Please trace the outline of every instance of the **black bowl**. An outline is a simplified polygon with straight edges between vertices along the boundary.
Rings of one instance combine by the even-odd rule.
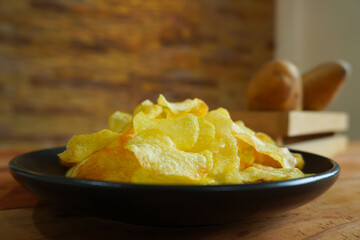
[[[63,147],[32,152],[15,157],[9,164],[13,177],[30,192],[49,202],[90,215],[119,221],[130,224],[154,226],[205,226],[229,223],[255,217],[277,214],[303,205],[319,196],[333,185],[339,174],[340,168],[337,163],[327,158],[306,152],[294,151],[302,154],[305,161],[304,173],[316,173],[314,175],[298,179],[265,183],[260,183],[229,185],[202,186],[196,185],[189,186],[179,185],[151,185],[131,184],[74,179],[63,177],[67,169],[60,165],[57,154],[63,151]]]

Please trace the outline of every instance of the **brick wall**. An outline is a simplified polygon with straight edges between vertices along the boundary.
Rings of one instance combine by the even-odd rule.
[[[234,110],[244,109],[244,94],[247,83],[253,72],[262,64],[272,58],[273,52],[274,0],[180,0],[176,1],[158,0],[129,0],[125,1],[105,0],[18,0],[14,1],[0,0],[0,147],[45,147],[64,144],[71,135],[96,131],[106,126],[108,115],[115,110],[129,111],[141,101],[148,98],[155,100],[159,93],[163,93],[171,100],[180,100],[196,97],[202,98],[213,108],[221,106]]]

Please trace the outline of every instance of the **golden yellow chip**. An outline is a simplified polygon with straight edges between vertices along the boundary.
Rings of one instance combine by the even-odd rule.
[[[142,111],[145,112],[147,112],[151,107],[152,106],[154,105],[152,101],[148,100],[146,100],[144,101],[136,107],[133,113],[133,117],[134,116],[138,113]]]
[[[245,125],[242,121],[236,121],[235,123],[234,121],[233,128],[233,133],[237,134],[238,133],[247,134],[245,135],[252,136],[256,134],[254,131],[247,127]]]
[[[264,142],[274,145],[276,145],[275,141],[269,136],[267,134],[260,132],[258,132],[254,135],[258,138]]]
[[[255,152],[254,148],[250,145],[243,141],[237,141],[238,151],[238,155],[240,159],[240,170],[246,169],[247,168],[251,166],[255,163]]]
[[[108,181],[125,182],[130,182],[133,175],[136,170],[140,168],[140,165],[137,159],[132,152],[129,151],[122,148],[104,148],[93,154],[83,161],[76,165],[68,172],[67,176],[76,178],[85,179]]]
[[[215,136],[217,140],[222,147],[218,149],[218,152],[213,152],[214,164],[213,170],[210,176],[214,177],[214,179],[220,183],[225,183],[227,175],[235,174],[239,170],[240,166],[240,159],[238,155],[238,151],[237,140],[232,134],[233,123],[229,115],[224,113],[222,108],[215,110],[211,111],[203,118],[212,123],[215,127]]]
[[[228,118],[232,118],[230,116],[230,114],[227,109],[223,108],[219,107],[221,108],[216,109],[215,112],[222,114]],[[212,112],[214,112],[213,110]]]
[[[92,134],[76,135],[72,137],[69,141],[67,145],[66,150],[58,155],[60,159],[62,164],[66,166],[72,166],[79,162],[80,162],[93,153],[107,146],[121,135],[119,134],[107,129],[105,129],[98,132]]]
[[[112,148],[124,148],[128,141],[136,136],[134,130],[132,129],[133,131],[128,131],[130,132],[123,133],[117,138],[108,145],[107,147]]]
[[[180,176],[170,175],[158,174],[157,172],[142,168],[139,168],[134,174],[131,180],[133,183],[144,184],[175,184],[179,185],[179,184],[183,185],[198,184],[202,185],[205,184],[216,184],[216,181],[214,179],[207,177],[202,178],[197,180],[198,179],[194,179],[184,176]]]
[[[223,108],[218,108],[218,109],[210,111],[205,117],[204,115],[204,119],[210,122],[215,126],[217,135],[222,134],[229,134],[231,133],[233,128],[233,124],[234,124],[230,117],[231,116],[225,113]]]
[[[109,118],[109,124],[108,129],[118,133],[122,132],[122,131],[127,124],[131,122],[132,118],[132,117],[130,114],[118,111],[115,111]]]
[[[219,151],[213,153],[214,164],[213,165],[213,170],[210,176],[220,183],[226,183],[226,175],[231,174],[234,172],[238,172],[240,168],[240,159],[238,155],[237,156],[238,151],[237,142],[235,137],[230,134],[225,134],[221,136],[221,141],[224,145],[224,147],[219,149]]]
[[[163,109],[162,107],[156,104],[154,104],[149,100],[144,100],[139,106],[138,105],[134,111],[133,116],[137,115],[140,112],[144,112],[148,117],[152,119],[160,117],[162,113]]]
[[[304,160],[301,154],[296,153],[292,153],[292,154],[296,159],[297,160],[296,163],[295,167],[299,169],[303,169],[303,168],[305,164]]]
[[[283,180],[292,179],[303,177],[304,177],[304,174],[299,169],[295,168],[279,168],[271,170],[263,170],[258,168],[252,167],[250,167],[242,171],[240,171],[240,177],[244,183],[257,182],[266,182]]]
[[[275,145],[271,142],[263,141],[256,136],[255,132],[254,132],[246,127],[240,122],[233,125],[233,133],[238,140],[245,142],[251,146],[255,149],[255,162],[258,163],[274,167],[293,168],[296,166],[297,160],[288,150],[287,148],[280,148]],[[263,137],[265,135],[259,135]]]
[[[140,111],[133,119],[133,125],[136,132],[138,134],[145,130],[150,129],[158,129],[164,132],[175,144],[178,149],[183,150],[189,150],[194,146],[197,141],[199,134],[199,125],[197,117],[191,114],[188,114],[181,117],[169,119],[150,119],[147,115]]]
[[[200,152],[206,150],[216,151],[214,149],[218,149],[219,145],[214,143],[216,142],[215,135],[215,125],[210,122],[202,118],[198,118],[199,126],[199,135],[197,140],[195,144],[190,150],[190,152]]]
[[[150,129],[138,133],[137,136],[130,140],[126,146],[126,149],[133,152],[138,159],[141,166],[147,170],[152,171],[158,175],[162,175],[175,177],[187,178],[191,180],[199,180],[203,178],[211,171],[213,162],[211,151],[206,151],[199,153],[190,153],[179,150],[170,138],[163,132],[157,129]]]
[[[280,148],[270,143],[263,142],[255,136],[249,136],[242,134],[238,134],[234,136],[236,136],[239,141],[244,141],[255,148],[255,153],[256,157],[255,162],[265,165],[280,168],[280,167],[285,168],[293,168],[296,166],[297,160],[289,151],[287,148]]]
[[[160,106],[168,108],[174,115],[187,113],[191,113],[198,116],[204,116],[208,111],[208,107],[205,102],[197,98],[193,99],[194,100],[188,99],[182,102],[174,103],[168,102],[163,95],[160,94],[160,95],[157,101]]]

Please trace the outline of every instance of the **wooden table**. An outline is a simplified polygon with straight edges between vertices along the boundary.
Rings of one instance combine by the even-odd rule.
[[[281,215],[260,219],[250,220],[244,224],[233,224],[215,227],[192,229],[171,229],[130,226],[119,223],[73,214],[61,209],[50,206],[39,200],[16,183],[9,173],[8,163],[11,158],[27,150],[0,150],[0,239],[274,239],[278,240],[285,239],[360,239],[360,142],[352,142],[346,152],[334,158],[342,167],[340,178],[330,190],[314,201],[304,206]]]

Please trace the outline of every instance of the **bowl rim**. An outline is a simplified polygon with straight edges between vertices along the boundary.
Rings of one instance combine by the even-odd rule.
[[[57,147],[55,148],[49,148],[28,152],[17,156],[10,160],[9,165],[12,175],[19,175],[26,178],[56,184],[90,188],[99,188],[115,190],[118,189],[148,190],[171,191],[186,191],[197,192],[199,191],[204,192],[211,191],[209,192],[220,191],[238,191],[263,190],[277,188],[282,188],[298,186],[333,178],[338,176],[340,172],[340,165],[332,159],[312,153],[296,150],[289,149],[291,152],[308,154],[328,160],[332,166],[329,170],[319,173],[301,178],[261,183],[230,184],[208,185],[193,185],[147,184],[125,183],[104,181],[69,178],[62,176],[48,175],[40,172],[30,171],[17,162],[27,155],[34,154],[38,154],[42,152],[53,151],[63,149],[65,147]]]

